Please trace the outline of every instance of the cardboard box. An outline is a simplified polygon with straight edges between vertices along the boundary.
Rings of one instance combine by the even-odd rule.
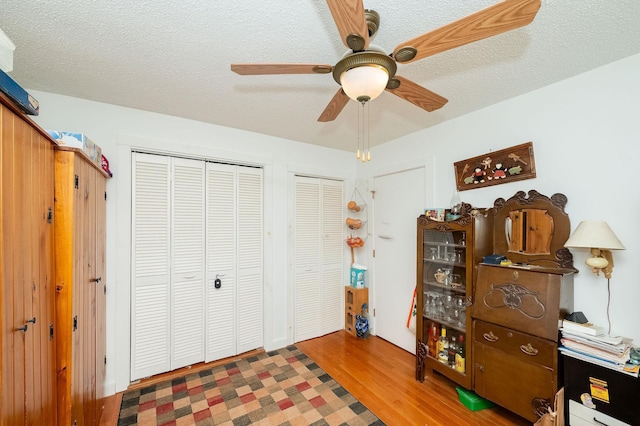
[[[68,147],[81,149],[93,162],[102,167],[102,152],[100,146],[94,142],[84,134],[76,132],[56,131],[48,130],[49,135],[58,142],[59,146],[68,146]]]
[[[32,96],[8,75],[4,71],[0,70],[0,91],[4,92],[24,113],[32,115],[39,115],[39,102]]]

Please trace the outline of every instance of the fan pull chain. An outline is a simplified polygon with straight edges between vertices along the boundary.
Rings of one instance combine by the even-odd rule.
[[[360,108],[357,109],[358,113],[358,127],[357,134],[358,132],[357,147],[356,158],[359,159],[361,158],[360,147],[361,138],[361,134],[362,120],[363,120]],[[364,109],[364,101],[360,104],[362,105],[362,109]]]
[[[361,101],[362,113],[360,112],[360,108],[358,108],[358,145],[356,154],[356,158],[361,160],[363,163],[371,160],[370,143],[370,125],[369,106],[367,101]]]
[[[367,134],[366,132],[367,138],[367,145],[366,149],[367,153],[367,161],[371,161],[370,142],[370,116],[369,114],[370,108],[368,105],[366,109],[367,115]]]

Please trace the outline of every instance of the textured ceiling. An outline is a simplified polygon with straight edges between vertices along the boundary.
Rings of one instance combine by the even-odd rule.
[[[13,78],[27,88],[167,114],[340,149],[354,150],[357,133],[357,103],[351,101],[334,122],[320,123],[316,121],[339,87],[330,75],[240,76],[230,71],[230,63],[306,63],[335,64],[346,51],[324,0],[272,0],[225,2],[206,0],[112,0],[101,2],[81,0],[2,0],[0,7],[0,26],[15,45]],[[398,73],[450,100],[442,109],[429,113],[387,92],[370,103],[371,145],[377,145],[640,52],[640,0],[542,0],[542,7],[531,25],[398,67]],[[402,42],[494,4],[496,0],[365,0],[364,6],[381,14],[381,25],[373,43],[389,52]]]

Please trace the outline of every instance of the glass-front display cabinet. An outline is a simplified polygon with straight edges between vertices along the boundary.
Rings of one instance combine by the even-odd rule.
[[[477,267],[484,256],[491,254],[492,242],[492,216],[484,209],[474,209],[468,204],[462,203],[461,215],[456,220],[444,221],[435,220],[430,216],[422,215],[417,218],[417,303],[416,352],[416,380],[423,381],[427,373],[437,371],[467,389],[472,389],[472,354],[471,347],[472,337],[471,306],[473,302],[473,288]]]

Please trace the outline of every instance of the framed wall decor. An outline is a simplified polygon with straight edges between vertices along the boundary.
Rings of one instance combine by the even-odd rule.
[[[535,163],[532,142],[527,142],[519,145],[460,161],[454,163],[456,186],[459,191],[467,190],[532,178],[536,178]]]

